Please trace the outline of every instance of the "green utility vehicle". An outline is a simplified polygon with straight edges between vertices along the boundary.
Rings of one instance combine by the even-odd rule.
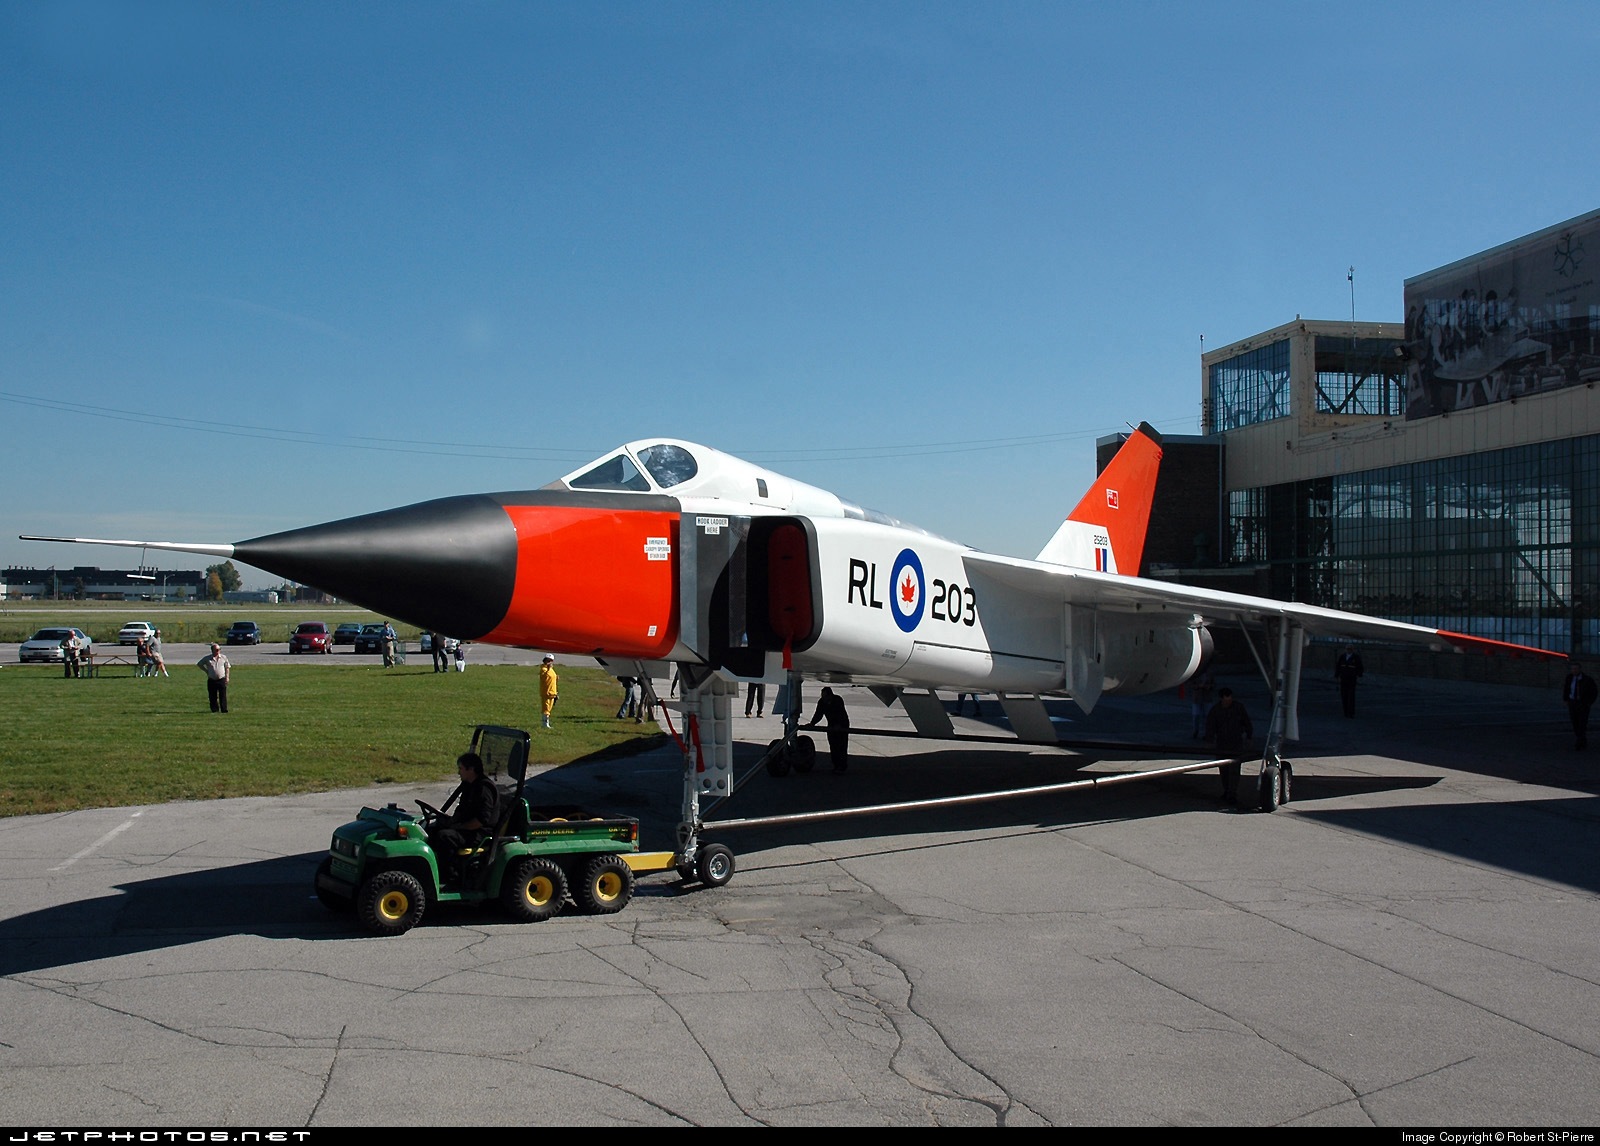
[[[324,905],[339,912],[353,910],[365,926],[387,936],[406,932],[437,904],[499,901],[514,920],[535,923],[559,913],[568,898],[584,913],[609,914],[622,910],[633,897],[636,873],[685,870],[674,853],[646,853],[638,851],[639,823],[634,817],[598,817],[578,807],[529,807],[523,792],[530,739],[526,731],[482,724],[474,732],[471,748],[483,760],[484,772],[501,789],[500,825],[478,845],[453,856],[440,856],[428,842],[445,813],[419,800],[420,817],[392,803],[382,808],[363,807],[356,820],[338,827],[315,876],[315,894]],[[695,871],[708,886],[724,885],[733,874],[733,854],[722,845],[701,846]]]

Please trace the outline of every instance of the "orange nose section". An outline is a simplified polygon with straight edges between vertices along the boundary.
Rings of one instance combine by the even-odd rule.
[[[528,646],[582,655],[659,659],[669,653],[677,640],[678,594],[677,565],[678,515],[667,512],[548,506],[506,506],[517,536],[516,574],[511,603],[501,624],[482,638],[485,642]]]

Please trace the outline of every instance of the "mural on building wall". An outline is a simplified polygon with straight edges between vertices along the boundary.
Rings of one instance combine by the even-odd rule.
[[[1408,364],[1406,418],[1412,419],[1480,406],[1553,389],[1600,381],[1600,216],[1600,211],[1405,283],[1405,335]]]

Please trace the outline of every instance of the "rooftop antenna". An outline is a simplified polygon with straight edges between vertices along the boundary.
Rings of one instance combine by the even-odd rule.
[[[1348,364],[1347,383],[1349,391],[1345,399],[1345,404],[1352,407],[1356,406],[1355,393],[1360,385],[1360,376],[1357,371],[1357,338],[1354,279],[1354,266],[1350,265],[1347,272],[1347,279],[1350,285],[1352,325],[1351,332],[1351,350]]]

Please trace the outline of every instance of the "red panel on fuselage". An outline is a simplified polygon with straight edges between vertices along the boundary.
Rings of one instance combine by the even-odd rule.
[[[674,513],[585,507],[505,506],[517,534],[517,567],[511,604],[502,623],[482,639],[488,643],[528,646],[576,654],[655,659],[664,657],[676,644],[678,612],[677,550],[679,517]]]

